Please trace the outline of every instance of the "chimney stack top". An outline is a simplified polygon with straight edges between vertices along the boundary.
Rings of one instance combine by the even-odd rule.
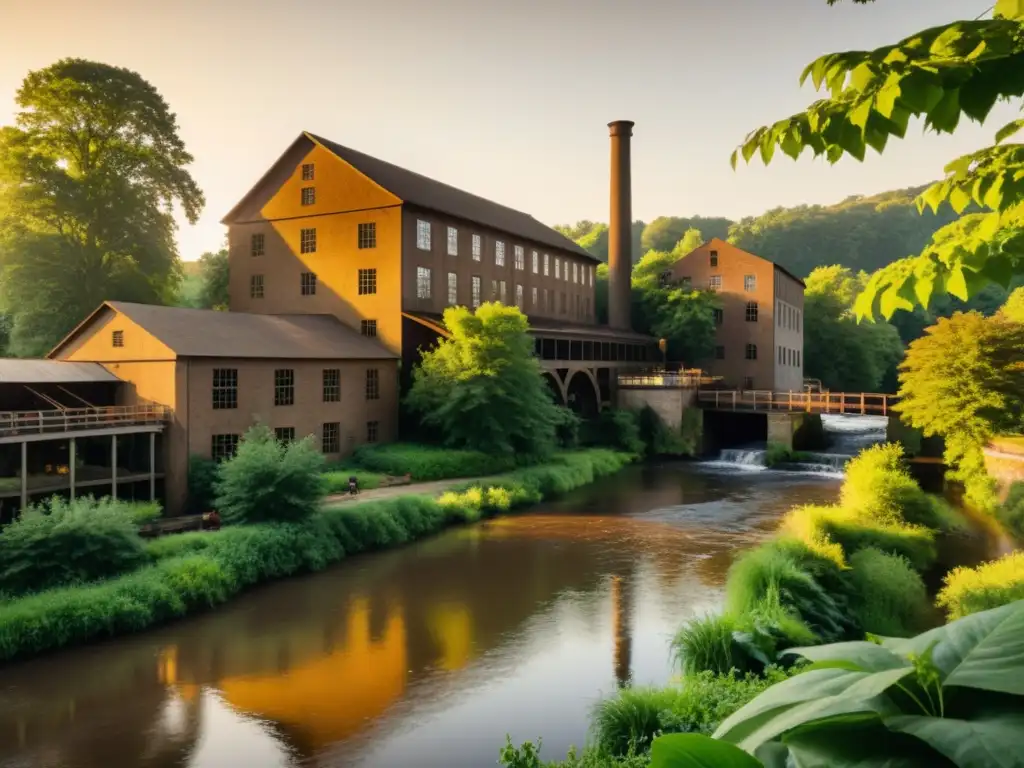
[[[623,120],[615,121],[608,124],[611,136],[632,136],[632,129],[635,124],[633,121]]]

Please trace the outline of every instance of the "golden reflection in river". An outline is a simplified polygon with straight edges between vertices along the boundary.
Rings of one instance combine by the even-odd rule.
[[[362,729],[367,721],[381,716],[404,693],[408,666],[406,628],[402,607],[392,605],[381,636],[375,640],[371,635],[369,602],[365,598],[353,602],[349,611],[346,634],[340,646],[327,654],[281,670],[279,674],[239,675],[216,681],[226,703],[239,710],[262,719],[274,721],[303,736],[304,743],[316,749],[349,738]]]

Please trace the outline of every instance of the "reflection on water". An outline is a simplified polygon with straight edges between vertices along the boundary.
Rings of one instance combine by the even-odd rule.
[[[393,552],[352,559],[327,572],[266,586],[213,613],[141,635],[0,669],[0,767],[119,768],[188,768],[326,766],[493,766],[506,731],[517,741],[544,735],[545,754],[552,756],[585,739],[588,710],[600,696],[623,684],[662,682],[671,675],[666,642],[684,618],[717,606],[725,573],[736,552],[766,535],[789,505],[834,498],[837,481],[769,473],[739,476],[684,464],[635,468],[524,515],[490,521]]]

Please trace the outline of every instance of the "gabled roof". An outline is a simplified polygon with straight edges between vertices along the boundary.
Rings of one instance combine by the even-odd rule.
[[[395,355],[373,340],[363,336],[331,315],[269,315],[184,308],[112,301],[104,303],[50,353],[51,358],[68,342],[87,328],[96,317],[106,309],[121,313],[182,357],[258,358],[289,359],[397,359]]]
[[[39,359],[0,358],[0,384],[56,384],[101,382],[110,383],[121,382],[119,378],[98,363]]]
[[[406,203],[425,210],[433,211],[498,230],[540,244],[574,253],[596,263],[600,261],[572,240],[529,215],[349,148],[306,131],[296,142],[305,138],[321,146],[374,182]],[[269,171],[253,189],[260,187],[270,175]],[[230,221],[239,204],[225,218],[225,222]],[[278,162],[284,159],[295,145],[294,143]]]
[[[802,287],[806,287],[804,280],[796,276],[787,269],[776,262],[759,255],[746,250],[719,238],[715,237],[695,249],[691,253],[695,252],[701,248],[714,244],[727,246],[748,255],[769,263],[796,282]],[[681,258],[687,258],[690,254],[687,254]]]

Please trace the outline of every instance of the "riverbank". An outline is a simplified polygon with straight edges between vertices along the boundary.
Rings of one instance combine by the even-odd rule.
[[[785,676],[792,659],[783,653],[790,648],[859,640],[867,634],[908,637],[942,622],[926,586],[927,577],[956,563],[939,563],[940,542],[967,529],[965,519],[938,498],[926,495],[907,473],[898,446],[882,445],[865,450],[847,465],[838,505],[795,506],[785,517],[775,537],[741,555],[729,569],[724,612],[687,622],[672,641],[673,655],[683,676],[681,682],[661,688],[628,689],[598,703],[592,722],[592,742],[580,757],[571,754],[561,766],[596,765],[629,767],[648,765],[646,753],[657,733],[692,732],[710,734],[724,718],[736,711],[772,682]],[[504,766],[525,765],[532,746],[514,747],[510,742],[501,753]]]
[[[268,523],[227,527],[218,532],[192,533],[160,538],[145,545],[150,565],[120,577],[88,585],[59,588],[15,599],[0,606],[0,661],[24,658],[56,649],[135,632],[216,607],[256,584],[323,569],[352,555],[395,547],[423,538],[454,525],[470,523],[557,496],[616,472],[635,459],[633,455],[598,449],[562,453],[549,462],[499,475],[483,485],[470,479],[455,480],[439,498],[413,493],[328,506],[301,523]]]

